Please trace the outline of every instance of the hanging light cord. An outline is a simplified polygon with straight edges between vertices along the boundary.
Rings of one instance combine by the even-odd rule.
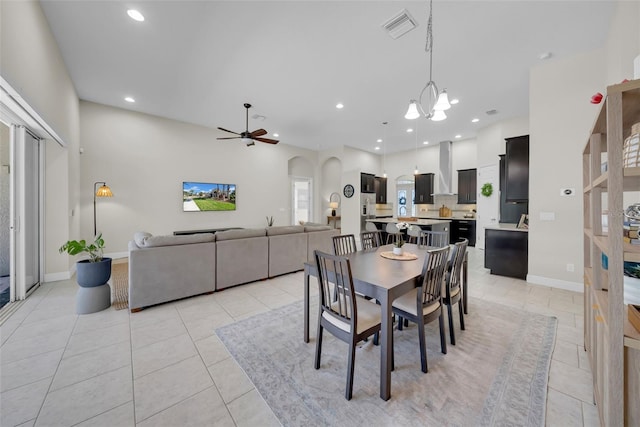
[[[433,107],[435,106],[439,92],[435,83],[432,79],[432,68],[433,46],[432,21],[432,0],[430,0],[429,15],[427,25],[427,32],[425,44],[425,52],[429,53],[429,81],[421,91],[419,99],[419,107],[425,117],[430,119],[433,115]],[[424,94],[429,88],[429,100],[428,111],[424,111],[423,106],[423,98]]]

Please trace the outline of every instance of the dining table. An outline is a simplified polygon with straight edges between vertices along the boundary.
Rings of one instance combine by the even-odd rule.
[[[401,260],[385,258],[380,253],[392,251],[393,245],[386,245],[371,249],[359,251],[345,255],[350,261],[355,291],[368,297],[374,298],[380,304],[381,312],[380,351],[380,397],[385,401],[390,399],[391,395],[392,345],[393,322],[392,311],[392,303],[398,297],[418,286],[428,247],[408,243],[403,246],[403,251],[416,255],[416,259],[410,260]],[[310,277],[317,277],[317,269],[315,263],[305,263],[304,268],[304,342],[309,343]],[[466,256],[463,265],[463,307],[466,306],[466,266]]]

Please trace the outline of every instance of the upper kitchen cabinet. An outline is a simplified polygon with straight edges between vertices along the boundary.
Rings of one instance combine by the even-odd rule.
[[[524,203],[524,202],[517,203],[511,202],[507,202],[505,189],[506,185],[506,157],[504,154],[499,156],[500,158],[499,168],[500,174],[499,180],[500,200],[500,223],[509,223],[518,224],[522,214],[528,214],[528,202]]]
[[[476,190],[477,184],[476,169],[466,169],[464,170],[458,170],[458,204],[475,204],[477,200],[477,194]]]
[[[376,196],[376,204],[387,204],[387,178],[383,177],[375,177],[375,181],[374,185]]]
[[[529,135],[510,138],[506,138],[505,175],[506,173],[505,191],[506,193],[505,198],[507,203],[517,203],[528,202],[529,186]]]
[[[361,193],[375,193],[375,175],[366,173],[361,173]]]
[[[421,174],[415,175],[415,197],[414,204],[434,204],[433,192],[434,193],[434,173],[427,173],[425,174]]]

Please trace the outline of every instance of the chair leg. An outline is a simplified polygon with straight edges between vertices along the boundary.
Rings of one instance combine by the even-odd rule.
[[[391,370],[392,372],[395,368],[394,351],[394,341],[393,332],[392,330],[391,339],[391,347],[392,351],[391,360]]]
[[[464,320],[463,309],[463,302],[461,299],[458,303],[459,308],[459,312],[460,320],[461,330],[465,330]]]
[[[407,327],[409,326],[409,321],[406,317],[404,320],[404,326]]]
[[[346,388],[345,393],[345,398],[350,401],[352,397],[353,383],[354,372],[355,358],[355,352],[356,344],[353,340],[350,344],[348,365],[347,380]]]
[[[425,330],[425,326],[423,321],[418,321],[418,326],[419,340],[420,350],[421,364],[422,372],[427,373],[428,371],[427,361],[426,346]]]
[[[446,341],[445,327],[444,320],[444,313],[442,310],[439,319],[440,340],[441,342],[441,351],[443,354],[447,354]]]
[[[447,307],[449,321],[450,337],[452,346],[453,345],[455,345],[455,336],[452,311],[452,307],[450,303]]]
[[[315,363],[315,369],[319,369],[320,367],[321,352],[322,342],[323,328],[319,323],[318,327],[317,336],[316,346]]]
[[[399,317],[398,324],[398,330],[401,331],[403,330],[403,319],[400,315]]]

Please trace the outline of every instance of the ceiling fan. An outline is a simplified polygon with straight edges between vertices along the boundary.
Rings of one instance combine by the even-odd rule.
[[[255,141],[257,141],[272,144],[276,144],[280,141],[276,140],[267,138],[261,138],[261,136],[266,135],[267,131],[263,129],[258,129],[251,132],[248,131],[248,112],[250,107],[251,109],[251,104],[245,103],[244,106],[246,109],[246,127],[244,132],[239,133],[235,132],[219,127],[218,129],[232,134],[239,135],[232,137],[226,137],[216,138],[219,140],[235,139],[239,139],[243,142],[248,146],[255,145]]]

